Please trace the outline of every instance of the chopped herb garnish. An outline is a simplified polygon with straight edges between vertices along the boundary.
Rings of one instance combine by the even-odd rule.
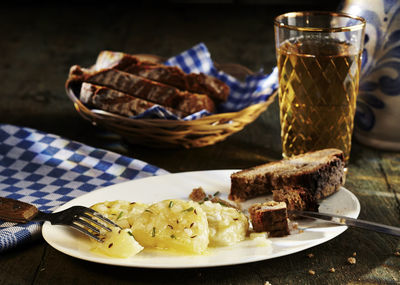
[[[118,216],[117,219],[118,220],[122,217],[123,213],[123,211],[121,211]]]
[[[174,239],[176,239],[176,236],[172,234],[170,237]]]
[[[204,201],[208,201],[209,199],[210,198],[206,197],[205,196]]]
[[[193,236],[190,237],[193,238],[197,237],[197,235],[193,235]]]
[[[171,229],[173,229],[173,226],[168,224],[167,226]]]
[[[189,207],[191,208],[188,208],[182,211],[183,212],[190,212],[196,209],[192,208],[194,207]]]
[[[111,248],[113,245],[113,243],[110,243],[108,246],[108,248]]]
[[[133,236],[132,232],[128,231],[127,233],[132,237],[135,239],[134,234]]]
[[[152,237],[155,237],[155,233],[156,229],[157,228],[153,227],[152,232]]]
[[[198,215],[197,214],[197,212],[195,208],[194,210],[194,214]]]
[[[220,192],[218,191],[213,194],[214,197],[220,194]]]
[[[151,210],[147,209],[145,209],[145,212],[153,213]]]
[[[173,204],[174,204],[173,201],[170,201],[168,207],[171,208],[172,208]]]
[[[192,228],[194,224],[195,223],[191,223],[190,226],[190,228]]]

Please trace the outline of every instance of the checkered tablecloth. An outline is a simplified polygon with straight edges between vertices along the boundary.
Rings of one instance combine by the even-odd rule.
[[[65,139],[53,134],[49,134],[33,129],[4,124],[0,124],[0,196],[16,199],[33,204],[43,211],[52,211],[67,201],[98,188],[134,179],[169,173],[164,170],[139,160],[108,151],[91,147],[78,142]],[[17,224],[0,221],[0,252],[7,250],[40,236],[41,223],[33,222],[26,224]]]
[[[261,70],[253,75],[249,75],[243,82],[230,75],[220,70],[215,67],[209,51],[204,43],[199,43],[193,47],[169,59],[165,63],[166,65],[177,66],[187,73],[203,73],[214,77],[226,83],[230,88],[230,93],[227,101],[217,106],[218,113],[229,112],[236,112],[251,105],[266,101],[274,92],[278,87],[278,70],[275,66],[271,73],[265,73]],[[177,119],[179,117],[157,105],[134,117],[135,118],[154,118]],[[193,120],[211,114],[203,110],[183,118],[183,120]]]

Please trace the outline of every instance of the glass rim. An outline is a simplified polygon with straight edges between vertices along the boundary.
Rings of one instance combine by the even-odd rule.
[[[366,20],[360,16],[356,16],[342,12],[317,11],[301,11],[299,12],[291,12],[285,13],[275,17],[274,21],[274,25],[279,28],[286,28],[292,30],[314,32],[338,32],[353,31],[363,29],[366,25]],[[319,27],[303,27],[285,24],[281,22],[281,19],[296,16],[305,16],[308,15],[327,15],[337,17],[342,17],[357,20],[361,22],[350,26],[336,27],[325,28]]]

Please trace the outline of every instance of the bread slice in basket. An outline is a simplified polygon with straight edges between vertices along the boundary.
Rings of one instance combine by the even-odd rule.
[[[111,68],[123,71],[168,85],[173,86],[181,90],[186,90],[195,93],[206,94],[218,104],[227,100],[230,92],[230,87],[217,78],[201,73],[195,73],[185,74],[180,68],[173,66],[167,66],[156,62],[152,62],[148,60],[142,60],[136,56],[120,52],[103,51],[99,53],[95,66],[97,69],[104,68]]]
[[[343,152],[338,149],[326,149],[322,150],[310,152],[279,161],[261,165],[231,174],[231,188],[229,197],[231,200],[244,201],[257,196],[269,194],[274,190],[285,189],[301,189],[309,193],[311,201],[322,199],[338,191],[344,180],[344,159]]]
[[[140,114],[152,107],[157,105],[157,104],[138,98],[132,96],[126,93],[120,92],[106,87],[84,82],[81,87],[80,96],[81,101],[89,106],[125,116],[135,116]],[[167,107],[163,107],[167,110],[171,112],[180,117],[184,117],[189,114]]]
[[[215,111],[215,104],[207,95],[188,92],[189,91],[182,91],[174,87],[157,82],[119,70],[111,69],[92,70],[83,68],[76,65],[70,68],[69,80],[70,82],[74,81],[91,83],[96,85],[108,87],[109,88],[121,92],[126,93],[134,97],[142,99],[150,102],[156,104],[176,110],[183,113],[190,114],[197,112],[204,109],[212,113]]]

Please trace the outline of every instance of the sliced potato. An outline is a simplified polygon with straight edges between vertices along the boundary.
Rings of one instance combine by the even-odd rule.
[[[123,228],[130,228],[134,221],[136,217],[142,213],[148,206],[148,205],[142,203],[123,201],[125,200],[116,200],[114,201],[107,201],[95,204],[91,208],[113,221]]]
[[[268,233],[266,232],[251,232],[249,236],[250,240],[254,241],[256,245],[262,247],[269,246],[271,245],[271,241],[268,238]]]
[[[140,252],[143,248],[135,239],[130,229],[120,229],[117,227],[113,227],[111,232],[102,233],[106,235],[102,244],[96,241],[92,241],[93,246],[92,251],[116,258],[127,258],[135,255]]]
[[[153,204],[150,206],[136,218],[131,228],[134,235],[138,242],[146,248],[153,248],[173,250],[179,252],[201,254],[206,250],[209,242],[208,235],[208,225],[206,215],[198,203],[191,201],[186,201],[174,199],[169,199]]]
[[[200,205],[201,207],[207,215],[208,224],[209,228],[209,234],[210,246],[225,246],[232,245],[236,243],[245,239],[249,226],[248,219],[243,213],[238,210],[234,208],[224,206],[218,203],[214,203],[207,201]]]

